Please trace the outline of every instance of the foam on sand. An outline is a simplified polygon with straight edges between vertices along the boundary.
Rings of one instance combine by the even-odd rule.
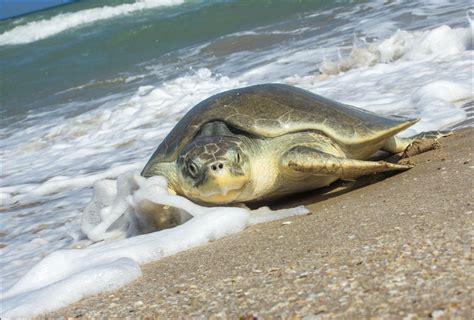
[[[141,276],[140,265],[204,244],[241,231],[251,224],[271,221],[291,216],[308,214],[304,207],[274,211],[264,207],[253,211],[245,208],[229,207],[203,207],[195,204],[185,198],[168,193],[165,179],[161,177],[144,178],[135,173],[127,173],[120,176],[116,182],[106,181],[96,183],[92,202],[84,217],[83,229],[94,241],[113,238],[121,240],[98,242],[84,249],[58,250],[42,260],[3,295],[1,317],[19,317],[32,316],[65,306],[93,294],[118,288]],[[143,221],[141,217],[144,207],[149,208],[150,203],[158,206],[169,206],[184,211],[194,217],[188,221],[174,228],[148,234],[125,238],[137,234]]]
[[[0,45],[12,45],[29,43],[47,38],[69,29],[78,27],[99,21],[113,18],[119,16],[126,15],[143,10],[166,6],[179,5],[185,0],[142,0],[131,3],[123,4],[116,6],[106,6],[83,10],[71,13],[59,14],[49,19],[30,22],[24,25],[19,26],[0,34]]]

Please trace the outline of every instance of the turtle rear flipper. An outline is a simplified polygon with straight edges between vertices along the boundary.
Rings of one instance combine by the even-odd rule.
[[[404,153],[404,157],[410,156],[431,150],[435,149],[439,146],[438,142],[437,142],[439,138],[451,135],[453,133],[450,131],[430,131],[426,132],[423,132],[408,138],[403,138],[395,136],[390,137],[386,142],[382,148],[382,150],[392,153]]]
[[[342,179],[350,179],[369,174],[380,172],[403,170],[409,169],[413,166],[394,164],[382,161],[369,161],[357,160],[334,156],[316,149],[304,146],[296,146],[285,153],[281,160],[283,166],[295,172],[307,173],[324,176],[335,176]]]

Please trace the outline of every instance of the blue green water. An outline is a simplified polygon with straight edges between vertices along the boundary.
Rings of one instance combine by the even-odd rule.
[[[2,93],[0,102],[3,121],[12,121],[11,116],[23,116],[29,111],[41,108],[59,108],[70,100],[89,101],[97,97],[134,88],[136,84],[124,83],[127,77],[145,72],[147,66],[160,64],[164,65],[179,64],[180,60],[188,58],[183,49],[209,42],[228,34],[297,19],[298,15],[323,9],[333,5],[325,1],[192,1],[179,5],[142,10],[108,19],[90,23],[71,28],[44,39],[24,44],[0,46],[0,72],[3,76],[0,89]],[[51,18],[60,14],[79,11],[97,7],[98,1],[83,1],[31,15],[23,18],[0,22],[0,33],[13,29],[17,26]],[[181,71],[165,66],[162,71],[146,81],[159,81],[174,77]],[[132,1],[100,1],[100,6],[118,6]],[[273,44],[256,42],[249,44],[252,50]],[[94,102],[82,104],[79,108],[87,110],[96,106]],[[202,61],[208,60],[215,53],[208,49]],[[83,90],[64,92],[70,88],[86,85]]]
[[[167,0],[129,1],[119,0],[83,0],[68,5],[54,8],[23,17],[0,22],[0,72],[2,76],[0,106],[1,125],[5,126],[24,118],[27,114],[56,109],[58,114],[83,112],[95,108],[103,102],[101,98],[118,93],[131,92],[143,84],[155,84],[188,72],[190,68],[211,67],[217,71],[231,75],[243,67],[250,68],[251,56],[233,64],[225,59],[237,53],[251,52],[256,53],[285,46],[298,46],[306,39],[322,40],[326,36],[336,37],[335,43],[346,42],[359,33],[357,26],[346,34],[329,33],[352,18],[339,14],[352,7],[371,2],[363,1],[341,1],[333,2],[321,0],[305,1],[296,0],[288,1],[174,1]],[[421,21],[416,21],[419,15],[407,11],[400,14],[389,29],[395,30],[400,27],[416,28]],[[240,33],[260,29],[265,32],[255,35],[231,36]],[[117,11],[111,18],[100,18],[111,10]],[[328,12],[312,19],[313,14]],[[357,15],[365,12],[356,12],[353,20],[357,22]],[[148,68],[155,68],[158,72],[150,73]],[[137,4],[143,4],[145,8],[138,8]],[[70,22],[72,26],[60,27]],[[393,9],[387,4],[387,12]],[[221,38],[230,36],[226,41]],[[283,31],[278,34],[271,31]]]

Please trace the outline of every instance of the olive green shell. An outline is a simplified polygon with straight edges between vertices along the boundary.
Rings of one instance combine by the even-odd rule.
[[[355,147],[359,144],[363,144],[381,140],[390,136],[414,123],[416,120],[386,118],[361,109],[325,98],[308,91],[287,85],[279,84],[263,84],[227,91],[210,97],[193,107],[176,125],[159,146],[149,161],[154,163],[175,161],[179,153],[199,132],[204,124],[214,121],[223,121],[229,126],[254,135],[264,137],[275,137],[298,131],[316,130],[325,134],[344,146]]]

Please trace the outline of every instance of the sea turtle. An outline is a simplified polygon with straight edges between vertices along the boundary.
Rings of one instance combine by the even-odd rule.
[[[412,166],[379,161],[366,161],[366,159],[380,149],[393,153],[403,152],[414,141],[436,138],[444,134],[437,132],[425,133],[408,138],[401,138],[393,135],[416,123],[419,119],[388,118],[322,97],[306,90],[283,84],[262,84],[227,91],[210,97],[196,105],[182,118],[159,146],[141,172],[144,177],[159,175],[167,177],[169,189],[199,203],[217,205],[258,201],[326,186],[338,179],[351,179],[364,175],[378,172],[408,169]]]

